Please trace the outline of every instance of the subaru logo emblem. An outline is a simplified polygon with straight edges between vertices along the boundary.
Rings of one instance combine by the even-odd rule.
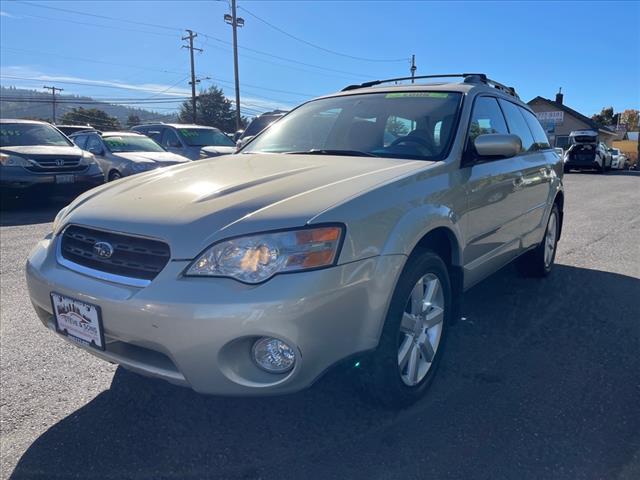
[[[64,166],[65,163],[64,159],[56,159],[55,161],[56,165],[62,167],[60,166]]]
[[[98,241],[93,246],[93,251],[99,258],[106,259],[110,258],[113,255],[114,251],[113,247],[110,243],[102,241]]]

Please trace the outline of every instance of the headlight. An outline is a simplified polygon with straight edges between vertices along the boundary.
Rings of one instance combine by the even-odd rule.
[[[305,228],[281,232],[267,233],[230,239],[213,245],[203,252],[186,270],[185,276],[209,276],[230,277],[245,283],[256,284],[265,281],[279,273],[302,271],[334,265],[337,259],[343,235],[343,226],[324,226],[315,228]]]
[[[53,222],[53,227],[52,229],[55,235],[56,231],[57,232],[58,228],[61,224],[61,222],[67,211],[69,207],[70,206],[66,206],[58,212]]]
[[[0,165],[5,166],[20,166],[25,167],[33,165],[33,162],[27,159],[17,155],[6,154],[4,153],[0,153]]]
[[[154,168],[158,165],[157,164],[153,162],[133,162],[131,167],[132,171],[136,172],[140,172],[149,170]]]
[[[82,165],[90,165],[94,163],[95,163],[95,159],[94,155],[88,152],[83,152],[83,153],[79,163]]]

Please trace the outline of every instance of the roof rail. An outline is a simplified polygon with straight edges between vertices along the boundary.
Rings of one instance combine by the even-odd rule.
[[[456,74],[448,74],[426,75],[411,77],[401,77],[382,80],[375,80],[357,84],[350,85],[342,89],[343,92],[357,89],[369,87],[385,83],[409,80],[440,78],[449,78],[456,77],[463,78],[465,83],[483,83],[493,87],[517,98],[519,97],[513,87],[509,87],[490,79],[483,73],[460,73]]]

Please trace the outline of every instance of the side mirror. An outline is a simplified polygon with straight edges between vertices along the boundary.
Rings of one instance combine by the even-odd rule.
[[[233,135],[233,141],[237,142],[238,140],[244,132],[244,130],[237,130]]]
[[[519,154],[522,149],[522,143],[519,136],[511,134],[484,134],[478,136],[474,141],[475,149],[479,156],[484,157],[510,158]]]
[[[100,147],[90,147],[88,150],[91,154],[96,155],[103,155],[104,152],[102,148]]]

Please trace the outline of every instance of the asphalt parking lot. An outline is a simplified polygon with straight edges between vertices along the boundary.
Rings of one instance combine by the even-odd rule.
[[[147,380],[101,361],[59,339],[40,325],[26,295],[23,265],[32,246],[49,231],[52,218],[61,204],[12,208],[1,213],[1,277],[1,478],[132,478],[335,479],[358,478],[376,479],[447,478],[474,479],[640,479],[640,172],[617,172],[604,176],[586,173],[565,175],[566,194],[565,225],[553,274],[546,280],[523,279],[510,266],[473,288],[466,296],[462,320],[452,331],[442,369],[427,397],[406,411],[392,412],[364,404],[351,387],[353,373],[330,373],[311,389],[292,396],[257,399],[208,398],[158,381]]]

